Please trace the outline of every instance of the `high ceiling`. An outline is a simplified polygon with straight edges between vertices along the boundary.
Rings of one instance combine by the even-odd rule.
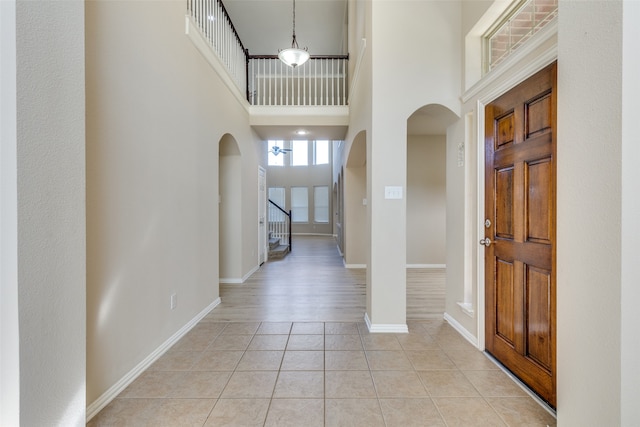
[[[292,39],[292,1],[272,0],[222,0],[243,43],[251,55],[276,55],[279,49],[290,47]],[[308,47],[310,55],[335,55],[346,54],[346,42],[347,0],[296,0],[296,35],[300,47]]]

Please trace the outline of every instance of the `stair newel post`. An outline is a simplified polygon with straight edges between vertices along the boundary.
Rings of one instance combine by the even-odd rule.
[[[289,252],[293,251],[292,250],[292,212],[293,211],[289,210]]]

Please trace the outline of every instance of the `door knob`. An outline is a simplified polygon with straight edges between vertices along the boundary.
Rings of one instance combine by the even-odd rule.
[[[490,238],[486,237],[487,238],[482,239],[479,241],[480,245],[484,245],[484,246],[488,247],[491,245],[491,241]]]

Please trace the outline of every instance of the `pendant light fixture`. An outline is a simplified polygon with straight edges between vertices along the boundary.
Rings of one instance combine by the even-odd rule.
[[[303,49],[299,48],[298,43],[296,38],[295,27],[295,0],[293,0],[293,24],[292,43],[290,48],[279,50],[278,56],[281,61],[290,67],[295,68],[305,63],[310,57],[306,47]]]

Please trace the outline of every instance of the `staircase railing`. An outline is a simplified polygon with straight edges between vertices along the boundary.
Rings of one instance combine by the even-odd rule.
[[[292,232],[291,211],[286,211],[276,203],[269,198],[268,213],[268,226],[269,234],[273,237],[281,239],[281,244],[288,246],[290,252],[292,249]]]
[[[248,51],[244,46],[221,0],[187,0],[187,5],[188,12],[195,22],[213,50],[225,66],[230,75],[238,87],[242,91],[249,97],[247,80],[248,62]]]

